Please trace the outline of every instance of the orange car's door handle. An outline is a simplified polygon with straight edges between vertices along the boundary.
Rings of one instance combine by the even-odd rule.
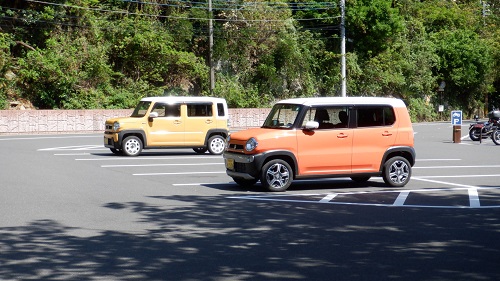
[[[381,134],[384,136],[392,136],[392,133],[388,132],[390,131],[386,131]]]
[[[341,133],[337,135],[337,138],[345,138],[349,136],[343,133]]]

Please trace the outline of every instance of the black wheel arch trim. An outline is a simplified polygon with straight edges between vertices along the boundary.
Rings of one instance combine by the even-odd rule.
[[[209,140],[211,136],[216,135],[221,135],[224,139],[225,140],[229,134],[229,130],[225,129],[217,128],[215,129],[209,129],[205,137],[205,144],[208,145],[208,140]]]
[[[144,131],[139,129],[140,130],[128,130],[120,131],[118,134],[118,142],[114,144],[116,145],[114,146],[118,146],[118,148],[121,148],[123,140],[128,136],[131,135],[139,135],[142,140],[143,144],[143,148],[147,148],[147,139],[146,135]]]
[[[412,167],[413,167],[415,163],[416,153],[414,147],[406,146],[395,146],[397,147],[392,147],[387,150],[386,151],[383,156],[382,159],[380,166],[380,170],[382,173],[385,162],[390,158],[397,156],[401,156],[407,159]]]
[[[257,155],[254,155],[254,159],[255,165],[256,167],[260,167],[261,170],[264,164],[264,163],[268,161],[268,159],[282,159],[285,157],[284,156],[290,159],[291,159],[292,163],[288,161],[287,161],[293,170],[294,174],[294,178],[295,178],[298,172],[298,166],[296,157],[294,153],[290,151],[286,150],[270,150],[272,151],[267,151]]]

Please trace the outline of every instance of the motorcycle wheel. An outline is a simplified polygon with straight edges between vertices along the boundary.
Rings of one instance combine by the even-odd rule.
[[[500,130],[496,129],[496,130],[492,132],[491,137],[491,138],[496,145],[500,145]]]
[[[469,136],[472,141],[479,141],[481,136],[481,128],[471,128],[469,132]]]

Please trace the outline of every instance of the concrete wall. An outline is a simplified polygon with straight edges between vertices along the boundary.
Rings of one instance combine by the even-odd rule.
[[[32,134],[55,133],[74,133],[97,132],[104,131],[104,126],[105,120],[110,118],[128,116],[132,113],[132,109],[126,110],[0,110],[0,134]],[[229,116],[231,124],[231,128],[238,129],[261,126],[270,109],[229,109]]]

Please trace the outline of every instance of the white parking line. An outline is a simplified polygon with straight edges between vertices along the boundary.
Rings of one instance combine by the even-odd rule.
[[[234,183],[210,183],[206,182],[208,183],[192,183],[176,184],[172,184],[172,186],[200,186],[209,185],[213,185],[215,184],[219,186],[222,185],[234,185]]]
[[[42,149],[38,149],[38,151],[53,151],[68,150],[72,151],[91,150],[108,150],[101,145],[81,145],[79,146],[72,146],[60,147],[46,148]]]
[[[417,180],[429,182],[434,183],[447,185],[454,186],[463,187],[468,189],[469,188],[479,188],[476,186],[461,184],[459,184],[447,182],[441,181],[432,180],[418,177],[412,177],[413,180]]]
[[[95,138],[98,136],[51,136],[46,136],[44,137],[22,137],[4,138],[0,139],[0,141],[19,140],[31,140],[50,139],[60,139],[79,138]]]
[[[146,173],[132,174],[135,176],[146,176],[171,175],[190,175],[209,174],[218,174],[227,173],[224,171],[222,172],[191,172],[173,173]]]
[[[78,158],[74,160],[79,161],[119,161],[128,160],[132,161],[137,160],[172,160],[191,159],[201,159],[212,158],[210,159],[220,158],[222,162],[222,157],[220,156],[197,156],[175,157],[125,157],[109,156],[111,157],[93,158]]]
[[[174,164],[141,164],[121,165],[101,165],[101,167],[105,168],[128,167],[147,167],[166,166],[195,166],[214,165],[224,165],[224,163],[196,163],[182,164],[176,163]]]
[[[436,161],[460,161],[463,159],[418,159],[417,157],[416,162],[421,162]]]
[[[91,155],[90,153],[68,153],[64,154],[54,154],[54,156],[76,156]]]
[[[480,204],[478,192],[477,188],[470,188],[468,190],[470,205],[471,208],[475,208],[480,207]]]
[[[477,174],[475,175],[462,175],[444,176],[419,176],[417,177],[421,179],[438,178],[464,178],[483,177],[500,177],[500,174],[481,175],[477,175]],[[416,177],[412,177],[413,180]]]
[[[393,204],[393,206],[403,206],[407,198],[410,193],[409,191],[404,191],[406,192],[401,192],[398,196]]]
[[[447,169],[466,168],[499,168],[500,166],[500,165],[471,165],[467,166],[437,166],[419,167],[413,167],[413,169]]]
[[[333,193],[335,194],[329,194],[323,198],[318,202],[322,203],[326,203],[329,202],[337,196],[339,194]]]
[[[366,206],[389,207],[439,208],[459,209],[474,208],[500,208],[500,205],[481,206],[479,199],[478,190],[499,190],[500,187],[468,187],[464,188],[447,188],[429,189],[407,190],[402,192],[397,190],[387,191],[372,191],[350,192],[331,194],[326,194],[321,200],[313,199],[323,194],[292,194],[268,195],[232,196],[226,198],[233,199],[259,200],[266,201],[286,202],[305,203],[324,203],[336,205],[351,205]],[[415,193],[443,191],[444,192],[462,191],[467,190],[469,197],[469,206],[451,205],[447,206],[437,205],[406,205],[405,202],[410,193]],[[393,204],[387,203],[374,203],[352,202],[347,202],[343,201],[337,202],[333,199],[338,195],[376,194],[383,194],[386,193],[399,193]],[[310,200],[300,199],[296,199],[296,197],[306,197],[311,198]],[[285,198],[287,197],[293,197],[293,199]]]

